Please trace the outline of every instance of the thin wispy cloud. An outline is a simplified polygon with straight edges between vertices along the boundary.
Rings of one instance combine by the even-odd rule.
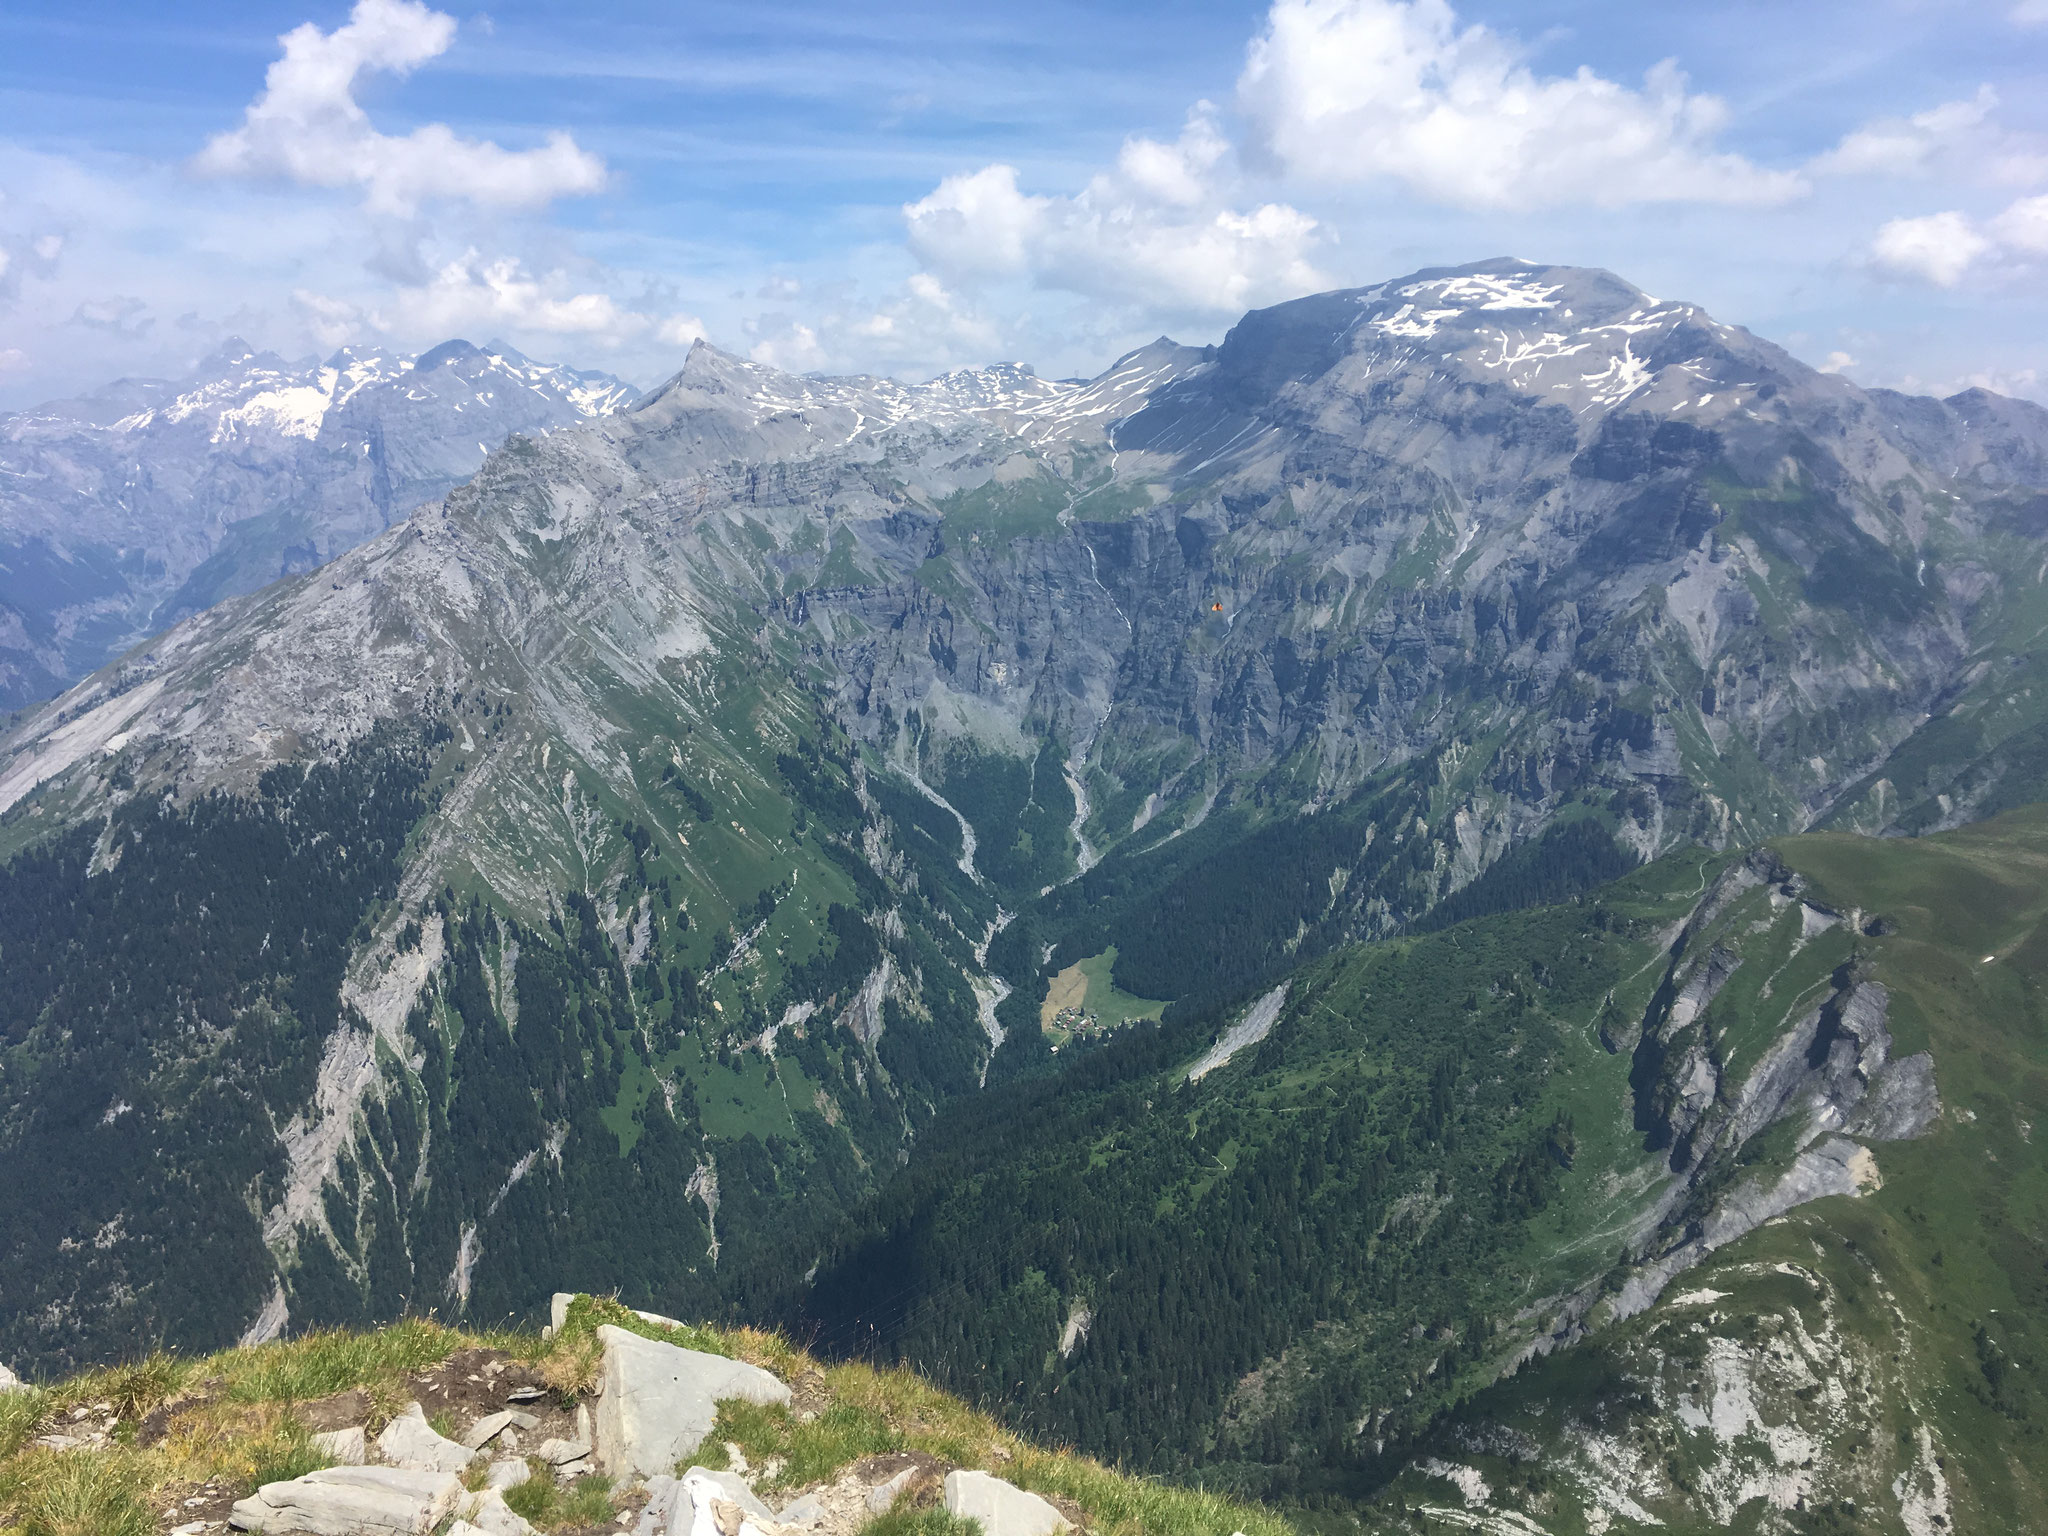
[[[1988,84],[1970,98],[1947,102],[1904,117],[1883,119],[1858,128],[1809,165],[1814,174],[1906,178],[1941,177],[1994,186],[2030,186],[2048,179],[2048,136],[2009,127],[1999,119],[2000,97]]]

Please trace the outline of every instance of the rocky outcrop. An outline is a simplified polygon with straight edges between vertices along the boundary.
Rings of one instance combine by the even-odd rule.
[[[535,1536],[535,1527],[507,1504],[501,1492],[495,1489],[488,1489],[480,1493],[470,1494],[459,1501],[460,1516],[449,1529],[448,1536],[462,1536],[466,1530],[476,1536]]]
[[[367,1440],[365,1427],[359,1425],[332,1431],[315,1433],[311,1438],[312,1449],[339,1465],[358,1466],[367,1462]]]
[[[1070,1522],[1049,1502],[987,1472],[959,1470],[948,1473],[944,1482],[944,1507],[950,1515],[979,1523],[984,1536],[1047,1536],[1073,1528]]]
[[[576,1298],[573,1293],[553,1293],[550,1302],[550,1322],[543,1331],[543,1338],[551,1337],[563,1327],[567,1320],[569,1307]],[[679,1328],[685,1326],[679,1319],[645,1310],[634,1309],[634,1315],[644,1322],[667,1328]]]
[[[666,1529],[670,1536],[684,1536],[688,1533],[716,1531],[721,1536],[780,1536],[781,1525],[744,1479],[731,1472],[691,1467],[668,1494],[669,1510]]]
[[[868,1511],[877,1514],[885,1513],[892,1508],[898,1498],[919,1474],[919,1469],[912,1465],[897,1472],[882,1482],[874,1485],[868,1491],[865,1502]]]
[[[1871,1082],[1866,1095],[1843,1127],[1845,1134],[1872,1140],[1901,1140],[1919,1136],[1931,1127],[1940,1110],[1932,1054],[1922,1052],[1894,1061]]]
[[[533,1415],[516,1409],[505,1409],[489,1415],[477,1421],[462,1438],[462,1445],[471,1452],[479,1451],[508,1428],[516,1427],[531,1430],[539,1427],[541,1421]]]
[[[1718,1200],[1707,1215],[1679,1242],[1632,1271],[1612,1302],[1612,1316],[1617,1319],[1635,1315],[1653,1304],[1673,1278],[1703,1261],[1709,1254],[1791,1209],[1811,1201],[1837,1195],[1860,1196],[1880,1187],[1881,1179],[1873,1153],[1844,1137],[1832,1137],[1802,1152],[1782,1175],[1745,1182]]]
[[[558,1479],[566,1480],[589,1468],[592,1446],[587,1438],[552,1437],[542,1441],[535,1453],[538,1459],[552,1467]]]
[[[234,1506],[229,1522],[234,1529],[274,1536],[424,1536],[455,1511],[465,1491],[456,1475],[391,1467],[343,1467],[318,1471],[293,1480],[268,1484]]]
[[[297,1479],[263,1485],[256,1495],[235,1504],[229,1520],[234,1529],[276,1536],[425,1536],[432,1531],[447,1536],[534,1536],[534,1526],[508,1506],[497,1488],[468,1493],[455,1475],[391,1467],[345,1467],[317,1471]]]
[[[415,1401],[393,1418],[377,1438],[377,1447],[382,1458],[393,1466],[432,1472],[459,1473],[467,1467],[474,1454],[471,1449],[443,1437],[428,1424],[422,1406]]]
[[[1926,1131],[1939,1111],[1933,1063],[1927,1052],[1892,1061],[1888,992],[1852,960],[1836,971],[1831,992],[1768,1045],[1738,1079],[1702,1018],[1743,960],[1722,942],[1688,953],[1743,893],[1769,885],[1775,907],[1800,902],[1800,946],[1840,918],[1805,901],[1803,882],[1766,849],[1730,866],[1705,894],[1672,944],[1667,976],[1637,1033],[1632,1081],[1637,1093],[1637,1119],[1652,1148],[1666,1148],[1673,1181],[1654,1216],[1660,1233],[1609,1303],[1610,1316],[1627,1317],[1652,1305],[1669,1281],[1716,1250],[1797,1205],[1832,1195],[1860,1196],[1882,1183],[1875,1155],[1858,1142],[1908,1139]],[[1734,1180],[1708,1200],[1711,1176],[1732,1170],[1754,1138],[1787,1121],[1797,1127],[1790,1166]],[[1580,1316],[1596,1299],[1588,1290],[1566,1314]]]
[[[734,1360],[640,1337],[609,1324],[596,1330],[604,1351],[594,1424],[596,1463],[612,1476],[644,1478],[669,1471],[696,1450],[715,1423],[718,1401],[732,1398],[760,1404],[787,1404],[791,1396],[789,1388],[767,1371]]]
[[[491,1462],[486,1472],[485,1481],[487,1487],[501,1492],[524,1483],[533,1475],[530,1464],[523,1458],[503,1457]]]

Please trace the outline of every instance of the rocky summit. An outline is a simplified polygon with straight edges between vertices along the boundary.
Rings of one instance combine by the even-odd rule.
[[[678,1362],[644,1315],[782,1327],[820,1352],[908,1364],[1020,1431],[1317,1520],[1495,1529],[2022,1529],[2048,1505],[2029,1456],[2042,1337],[2040,879],[2048,780],[2048,411],[1976,389],[1940,401],[1866,389],[1605,272],[1496,259],[1251,312],[1214,348],[1158,341],[1081,380],[1000,364],[927,381],[796,376],[700,344],[644,398],[453,342],[345,395],[346,357],[309,382],[245,356],[213,415],[125,394],[48,440],[239,430],[302,389],[327,478],[317,554],[243,583],[11,721],[0,741],[0,1149],[37,1175],[0,1186],[0,1354],[38,1380],[169,1346],[194,1352],[427,1313],[468,1326],[541,1318],[558,1287],[621,1298],[574,1382],[588,1425],[494,1395],[444,1419],[419,1395],[310,1431],[363,1433],[365,1465],[237,1485],[247,1529],[347,1505],[435,1521],[491,1484],[468,1439],[525,1435],[545,1466],[644,1479],[651,1519],[760,1530],[801,1521],[702,1456],[714,1429],[810,1411],[789,1372]],[[1007,1532],[1055,1528],[986,1456],[929,1447],[934,1503]],[[420,406],[397,479],[399,426],[346,425],[377,389]],[[870,1496],[823,1473],[799,1478],[828,1512]],[[122,644],[184,608],[125,611]],[[453,439],[473,405],[500,434]]]
[[[910,1376],[820,1363],[771,1335],[700,1330],[601,1298],[556,1296],[566,1327],[480,1338],[413,1322],[385,1334],[341,1335],[234,1351],[199,1362],[156,1356],[141,1366],[41,1389],[18,1388],[0,1401],[0,1464],[10,1473],[0,1507],[38,1527],[116,1536],[242,1532],[287,1536],[523,1536],[627,1532],[642,1536],[853,1536],[882,1522],[1001,1536],[1049,1536],[1088,1527],[1127,1536],[1149,1531],[1279,1536],[1287,1527],[1259,1508],[1192,1491],[1152,1487],[1074,1455],[1039,1449]]]

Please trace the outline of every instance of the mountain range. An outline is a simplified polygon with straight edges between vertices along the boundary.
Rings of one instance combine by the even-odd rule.
[[[561,427],[628,403],[637,392],[609,376],[533,362],[499,342],[481,350],[458,339],[411,358],[376,348],[343,348],[325,361],[290,362],[231,338],[182,381],[126,378],[79,398],[0,416],[0,711],[42,701],[135,643],[220,600],[318,566],[465,480],[508,435]]]
[[[1215,348],[1155,342],[1083,381],[998,364],[925,382],[794,376],[699,345],[661,389],[567,427],[535,420],[471,462],[423,429],[412,512],[336,478],[326,564],[209,605],[17,718],[1,739],[0,1145],[39,1176],[0,1191],[0,1350],[57,1369],[168,1337],[197,1346],[431,1308],[495,1318],[576,1287],[682,1315],[797,1321],[836,1345],[910,1359],[1014,1420],[1171,1475],[1220,1478],[1309,1512],[1443,1508],[1473,1529],[1708,1528],[1754,1506],[1778,1530],[1882,1506],[1891,1529],[2040,1504],[2010,1460],[2037,1408],[2020,1385],[2040,1309],[2030,812],[2048,793],[2048,411],[1979,390],[1940,401],[1866,389],[1604,272],[1491,260],[1254,311]],[[1928,1321],[1927,1359],[1968,1340],[1960,1383],[1884,1360],[1877,1297],[1935,1294],[1951,1263],[1973,1313]],[[1999,1236],[1969,1236],[1929,1203],[1975,1147],[2008,1171],[1972,1183]],[[1858,1365],[1856,1401],[1809,1395],[1784,1352]],[[1981,1039],[1952,1021],[1966,966],[1995,970]],[[381,388],[513,364],[502,350],[416,364]],[[2009,894],[1966,920],[1915,893],[1938,859],[1958,899]],[[1153,1022],[1051,1029],[1055,986],[1080,1016]],[[335,404],[304,441],[345,458]],[[1666,1447],[1645,1404],[1663,1405],[1696,1439]]]

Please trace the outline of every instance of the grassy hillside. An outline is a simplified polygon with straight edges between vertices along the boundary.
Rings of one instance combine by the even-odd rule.
[[[828,1346],[910,1361],[1030,1430],[1155,1470],[1219,1478],[1262,1494],[1322,1497],[1358,1458],[1360,1419],[1412,1433],[1537,1332],[1528,1304],[1605,1268],[1654,1191],[1654,1162],[1625,1116],[1631,1061],[1601,1044],[1602,1009],[1643,1011],[1659,988],[1661,947],[1707,884],[1707,856],[1695,850],[1639,872],[1586,903],[1491,917],[1452,930],[1340,951],[1295,972],[1273,1031],[1195,1083],[1185,1074],[1240,1009],[1178,1010],[1161,1026],[1134,1023],[1054,1077],[1024,1081],[936,1124],[906,1170],[827,1259],[812,1290],[791,1303]]]
[[[578,1303],[562,1333],[547,1341],[530,1332],[461,1331],[416,1318],[368,1332],[326,1331],[291,1341],[191,1358],[163,1354],[0,1397],[0,1527],[32,1536],[139,1536],[225,1515],[228,1504],[267,1481],[295,1478],[326,1463],[311,1443],[312,1430],[344,1419],[376,1429],[408,1402],[455,1393],[485,1359],[530,1368],[550,1387],[543,1413],[581,1402],[595,1378],[594,1326],[606,1321],[761,1365],[797,1388],[799,1411],[729,1404],[695,1463],[752,1465],[755,1488],[777,1506],[865,1456],[912,1452],[926,1468],[983,1468],[1052,1499],[1101,1536],[1283,1536],[1289,1526],[1269,1511],[1198,1491],[1139,1480],[1081,1456],[1029,1443],[906,1371],[821,1362],[778,1336],[757,1331],[686,1328],[680,1338],[601,1298]],[[507,1498],[540,1529],[569,1536],[611,1530],[645,1498],[594,1474],[561,1489],[538,1477]],[[876,1536],[966,1536],[967,1528],[933,1508],[929,1490],[869,1523]],[[60,1450],[37,1442],[54,1434],[85,1443]]]
[[[1909,1531],[2029,1529],[2048,1518],[2038,1442],[2048,1405],[2038,1386],[2048,1323],[2048,1176],[2034,1134],[2048,1108],[2048,808],[1917,841],[1822,834],[1783,840],[1758,857],[1685,850],[1565,906],[1481,916],[1439,932],[1341,950],[1294,971],[1276,1025],[1198,1083],[1186,1067],[1246,1010],[1243,1003],[1136,1027],[1047,1081],[1019,1083],[934,1133],[795,1303],[828,1345],[911,1362],[1014,1423],[1109,1456],[1279,1499],[1311,1522],[1425,1518],[1556,1536],[1632,1528]],[[1907,1140],[1854,1121],[1855,1105],[1886,1065],[1849,1016],[1876,997],[1891,1063],[1931,1051],[1940,1112]],[[1771,1199],[1811,1177],[1817,1147],[1852,1147],[1855,1192]],[[1776,1070],[1800,1085],[1774,1110],[1757,1093]]]

